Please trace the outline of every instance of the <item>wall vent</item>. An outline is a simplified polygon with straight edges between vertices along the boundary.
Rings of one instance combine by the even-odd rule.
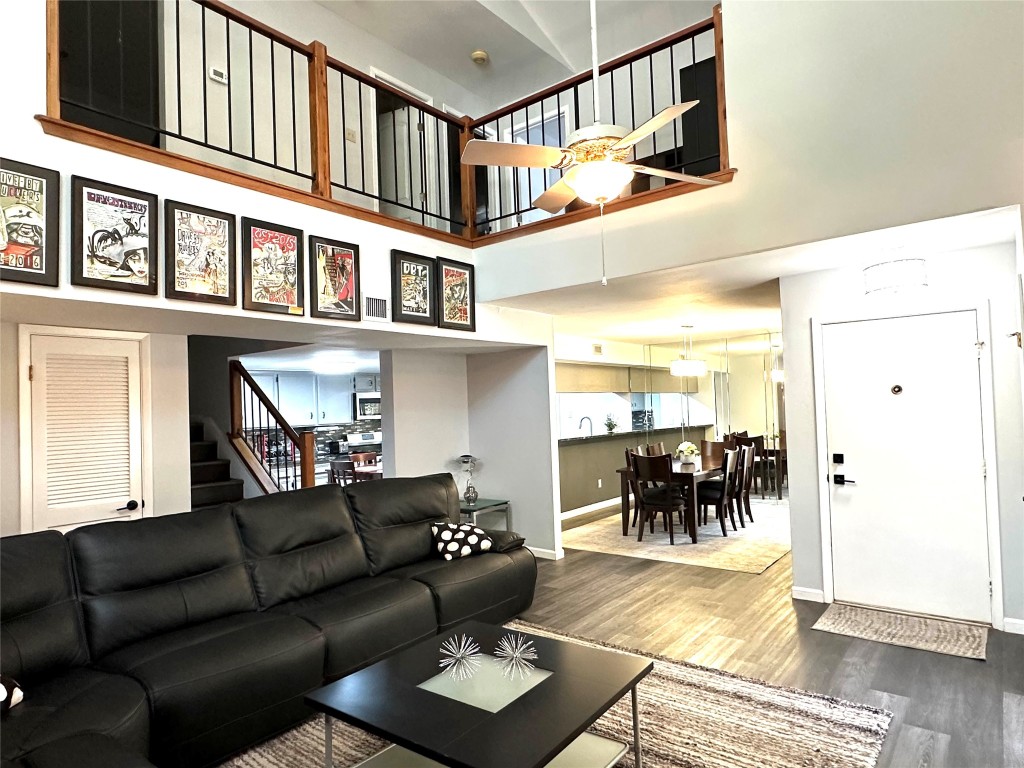
[[[603,355],[603,345],[599,343],[593,343],[592,346],[592,352],[594,355],[601,356]]]
[[[388,299],[364,296],[364,304],[363,319],[369,321],[389,321]]]

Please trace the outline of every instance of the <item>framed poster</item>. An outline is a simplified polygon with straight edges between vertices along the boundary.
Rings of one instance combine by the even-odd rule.
[[[302,315],[303,310],[301,293],[303,276],[302,232],[298,229],[242,217],[242,265],[243,309]]]
[[[0,158],[0,279],[57,287],[58,283],[59,257],[59,209],[60,175],[55,171]]]
[[[361,317],[360,304],[360,281],[359,248],[355,245],[318,237],[309,236],[310,316],[344,320],[359,321]]]
[[[436,282],[435,262],[433,258],[425,257],[398,250],[392,250],[392,321],[430,325],[437,325]]]
[[[235,287],[236,277],[235,260],[235,216],[221,212],[168,200],[165,204],[165,295],[170,298],[230,305],[236,305]]]
[[[155,195],[106,183],[72,176],[72,233],[71,284],[156,295],[157,291],[157,199]]]
[[[440,258],[437,260],[438,270],[438,286],[439,326],[443,328],[476,332],[475,302],[475,286],[474,265]]]

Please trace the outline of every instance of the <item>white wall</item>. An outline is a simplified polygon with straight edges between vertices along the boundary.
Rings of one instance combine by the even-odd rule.
[[[605,421],[610,414],[616,422],[615,432],[629,432],[632,428],[632,409],[628,393],[558,393],[557,398],[557,406],[559,426],[558,439],[608,434]],[[590,417],[591,425],[580,426],[582,419]]]
[[[191,504],[189,409],[187,398],[183,397],[189,386],[188,350],[186,337],[177,335],[151,334],[150,339],[150,364],[151,448],[153,479],[151,498],[147,500],[147,509],[153,516],[190,511]]]
[[[18,330],[16,324],[8,322],[0,322],[0,457],[0,536],[18,532],[20,527],[19,410]]]
[[[459,465],[452,460],[459,455],[470,452],[467,406],[466,354],[439,354],[435,352],[415,350],[383,351],[380,356],[382,389],[382,427],[386,437],[383,447],[386,477],[405,477],[450,471],[460,480]]]
[[[724,0],[725,84],[731,164],[739,170],[733,183],[604,216],[609,278],[712,260],[1022,202],[1024,191],[1024,4],[984,2],[790,2],[783,0]],[[490,268],[480,276],[481,297],[492,299],[594,282],[601,224],[595,219],[563,230],[511,240],[484,248]]]
[[[764,361],[764,354],[738,354],[730,353],[728,362],[729,378],[729,395],[731,431],[746,431],[751,435],[762,435],[771,427],[766,400]]]
[[[1024,491],[1024,418],[1022,414],[1020,352],[1014,340],[1005,335],[1020,328],[1014,246],[1007,244],[928,256],[928,295],[935,301],[947,301],[965,305],[991,301],[992,361],[995,386],[996,456],[994,463],[998,470],[1004,607],[1006,618],[1024,618],[1024,513],[1020,501]],[[810,328],[810,318],[826,320],[871,311],[899,316],[907,313],[908,299],[899,296],[864,297],[861,270],[831,270],[781,278],[781,290],[786,373],[786,407],[794,588],[821,590],[823,586],[817,455]],[[949,424],[951,437],[955,435],[956,424]]]

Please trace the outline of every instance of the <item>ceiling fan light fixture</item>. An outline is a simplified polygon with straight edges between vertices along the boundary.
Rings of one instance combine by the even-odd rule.
[[[595,204],[605,203],[619,196],[626,184],[632,181],[635,172],[627,165],[611,160],[596,160],[577,165],[570,169],[564,178],[566,184],[570,186],[579,198],[588,203]]]

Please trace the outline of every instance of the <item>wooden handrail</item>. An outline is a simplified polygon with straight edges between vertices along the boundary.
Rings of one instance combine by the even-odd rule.
[[[263,35],[291,49],[308,57],[312,56],[312,44],[305,44],[287,35],[228,5],[220,0],[193,0],[198,4],[207,8],[253,31]]]
[[[257,398],[289,439],[297,445],[301,445],[301,439],[299,433],[290,425],[267,395],[262,390],[245,368],[238,360],[230,360],[229,365],[229,371],[232,378],[237,377],[247,383]],[[241,413],[242,404],[240,398],[240,390],[232,386],[231,391],[238,394],[238,403],[232,403],[231,414],[232,420],[230,436],[240,435],[243,427]]]

